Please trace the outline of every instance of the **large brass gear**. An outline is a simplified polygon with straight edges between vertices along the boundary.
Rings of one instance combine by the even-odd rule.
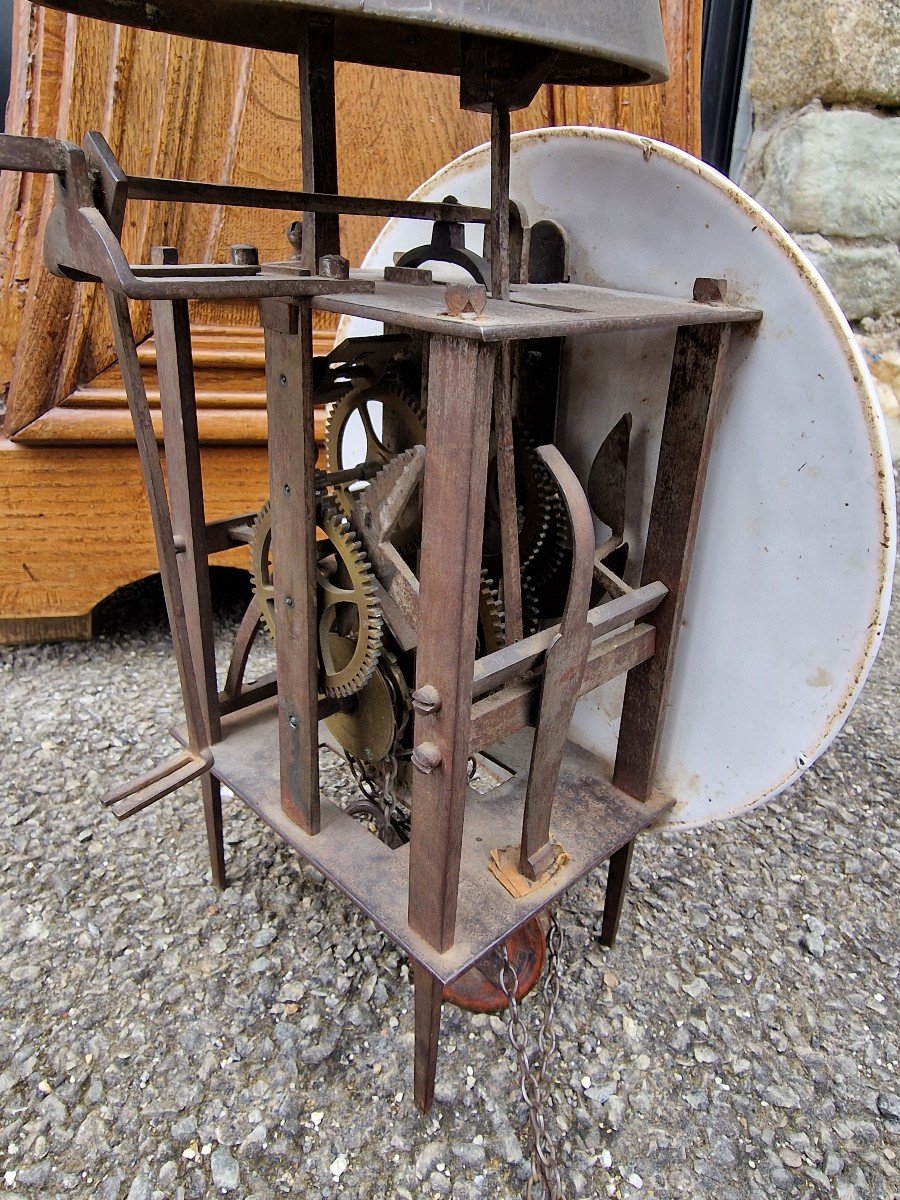
[[[348,707],[326,718],[326,725],[333,736],[348,753],[371,764],[383,761],[394,749],[398,735],[404,726],[412,706],[408,687],[394,655],[383,647],[377,668],[363,688],[356,694]],[[339,661],[350,656],[353,650],[352,639],[334,638],[334,657]]]
[[[375,595],[375,578],[358,538],[352,533],[346,520],[328,497],[319,497],[316,526],[325,536],[318,543],[318,562],[316,572],[320,689],[326,696],[333,698],[349,697],[364,688],[376,669],[382,642],[382,613]],[[257,516],[250,545],[251,568],[254,593],[269,635],[275,636],[275,607],[271,543],[272,521],[268,500]],[[347,641],[352,644],[352,653],[347,653]]]
[[[385,377],[375,384],[362,384],[350,388],[330,406],[326,421],[324,444],[327,470],[331,472],[344,470],[356,465],[346,460],[344,438],[351,419],[357,415],[363,427],[366,444],[365,462],[385,465],[397,454],[416,445],[424,445],[426,432],[425,412],[417,396],[396,378]],[[421,502],[411,505],[395,527],[393,540],[401,549],[417,541],[421,523]],[[334,493],[335,500],[343,512],[349,513],[349,502],[344,487],[337,487]],[[375,432],[373,411],[379,405],[382,410],[382,437]],[[383,441],[385,425],[391,429],[396,446],[389,446]]]

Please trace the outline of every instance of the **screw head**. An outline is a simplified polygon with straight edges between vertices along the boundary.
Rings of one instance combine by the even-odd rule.
[[[416,746],[412,752],[411,759],[413,766],[422,773],[427,774],[438,768],[442,762],[442,756],[438,747],[433,742],[423,742]]]
[[[426,684],[412,693],[413,706],[416,712],[424,715],[433,714],[439,712],[442,706],[442,700],[436,688],[430,684]]]

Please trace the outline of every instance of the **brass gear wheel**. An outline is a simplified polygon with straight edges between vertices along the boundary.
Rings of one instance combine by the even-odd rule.
[[[375,595],[374,574],[357,537],[352,533],[346,520],[328,497],[319,497],[316,527],[326,536],[318,544],[318,561],[316,571],[320,689],[326,696],[333,698],[349,697],[364,687],[376,669],[382,642],[382,613]],[[251,568],[254,594],[269,635],[275,637],[273,565],[271,559],[271,508],[268,500],[257,516],[250,545]],[[352,645],[352,653],[347,652],[347,641]]]
[[[399,733],[411,708],[411,701],[407,685],[394,655],[383,646],[378,666],[371,677],[346,708],[326,718],[326,725],[333,736],[348,753],[371,764],[384,760],[393,750]],[[353,652],[352,639],[332,637],[333,655],[336,661],[349,660]]]
[[[424,445],[426,433],[425,412],[418,398],[396,378],[384,378],[375,384],[363,384],[350,388],[330,406],[326,420],[324,443],[327,470],[331,472],[343,470],[355,465],[345,461],[344,438],[349,424],[355,415],[361,422],[366,443],[365,461],[386,465],[395,455],[416,445]],[[395,527],[393,542],[402,549],[417,542],[421,524],[421,501],[410,505]],[[379,406],[382,410],[382,419],[387,415],[398,444],[390,449],[375,431],[372,409]],[[336,487],[333,498],[344,513],[349,515],[349,503],[345,487]]]

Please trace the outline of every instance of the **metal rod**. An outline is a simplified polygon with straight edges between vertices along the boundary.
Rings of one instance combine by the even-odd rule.
[[[657,634],[654,656],[628,675],[612,782],[625,793],[644,802],[651,800],[702,498],[715,431],[731,332],[730,325],[681,327],[677,333],[641,579],[664,582],[669,594],[649,619]],[[625,846],[611,862],[600,940],[611,947],[615,939],[625,898],[631,859],[631,847]]]
[[[106,293],[119,364],[124,382],[149,504],[165,600],[174,646],[185,710],[189,748],[196,752],[207,745],[199,688],[200,666],[194,663],[185,612],[185,603],[177,561],[172,522],[162,465],[139,362],[129,308],[125,297],[106,288]]]
[[[283,211],[304,211],[358,216],[395,217],[433,221],[488,224],[492,216],[489,209],[456,204],[410,200],[321,194],[305,191],[281,190],[162,177],[128,176],[128,200],[171,202],[231,206]]]
[[[589,502],[576,476],[554,445],[539,447],[538,453],[553,476],[567,511],[572,540],[572,563],[569,588],[558,636],[547,652],[541,689],[540,706],[529,771],[521,836],[519,871],[528,878],[537,879],[553,860],[550,826],[555,789],[578,694],[593,639],[593,629],[588,617],[593,566],[594,528]]]
[[[473,674],[473,697],[478,698],[493,690],[540,668],[542,660],[560,633],[560,625],[556,624],[514,644],[509,644],[476,661]],[[590,609],[586,617],[591,627],[591,641],[595,642],[635,620],[639,620],[658,607],[667,594],[665,586],[658,582],[653,582],[620,597]]]
[[[197,680],[203,722],[208,745],[219,741],[221,736],[201,464],[188,305],[185,300],[159,301],[151,303],[154,334],[158,353],[157,366],[167,473],[167,486],[173,533],[184,544],[184,552],[176,556],[193,667]],[[172,263],[178,258],[174,247],[159,247],[152,250],[155,261]]]
[[[492,109],[491,120],[491,288],[494,299],[509,300],[509,279],[510,171],[510,115],[508,109],[495,105]]]
[[[496,442],[496,467],[501,533],[503,596],[506,625],[506,637],[509,642],[518,642],[523,637],[522,592],[519,547],[518,513],[516,491],[512,403],[512,377],[513,343],[503,342],[497,357],[497,373],[494,401],[494,422]]]
[[[458,338],[434,337],[430,344],[428,390],[428,435],[425,455],[416,672],[416,690],[430,686],[442,700],[439,708],[415,714],[414,742],[422,764],[414,774],[409,862],[409,924],[416,933],[442,952],[454,943],[467,777],[468,751],[488,453],[488,438],[496,352],[493,346]]]
[[[334,18],[329,16],[308,15],[301,19],[298,53],[299,59],[302,182],[306,192],[336,194],[338,190],[334,57]],[[340,256],[340,231],[337,213],[317,212],[307,209],[303,214],[301,250],[301,265],[315,274],[321,256]]]

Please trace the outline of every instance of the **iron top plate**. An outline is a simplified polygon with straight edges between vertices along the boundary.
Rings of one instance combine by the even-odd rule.
[[[465,0],[440,0],[424,5],[411,0],[153,0],[59,0],[49,6],[103,20],[192,37],[293,53],[298,47],[298,15],[309,13],[335,17],[335,54],[339,60],[402,69],[458,74],[462,32],[542,48],[556,57],[547,64],[546,82],[615,86],[660,82],[669,76],[658,0],[571,0],[564,6],[552,5],[546,0],[493,0],[489,5]]]
[[[647,328],[674,328],[685,325],[716,323],[747,323],[759,320],[763,314],[758,308],[704,303],[593,286],[559,284],[513,285],[509,302],[489,298],[482,313],[478,317],[450,316],[442,284],[412,285],[382,281],[381,272],[352,271],[350,282],[360,285],[333,295],[321,294],[313,298],[313,308],[402,327],[489,342]]]
[[[554,128],[513,137],[510,192],[532,223],[548,218],[560,222],[570,240],[570,298],[606,304],[603,288],[688,300],[696,277],[727,280],[727,303],[763,311],[757,324],[734,326],[661,746],[656,786],[676,801],[663,821],[690,827],[748,811],[785,788],[825,750],[852,709],[877,650],[887,615],[896,531],[891,461],[882,419],[864,363],[846,322],[815,268],[773,219],[730,181],[680,150],[634,135],[583,128]],[[632,414],[631,453],[625,488],[625,539],[632,548],[624,579],[633,586],[641,581],[641,548],[645,543],[675,332],[665,328],[597,329],[566,341],[557,444],[585,485],[600,444],[627,412]],[[569,736],[611,769],[622,702],[622,681],[615,681],[581,698]],[[452,163],[415,193],[423,201],[452,194],[465,204],[481,204],[490,194],[490,148],[482,146]],[[381,269],[421,236],[413,222],[389,222],[364,261],[364,268]],[[359,319],[342,321],[338,337],[369,335],[372,325]],[[467,245],[480,253],[483,230],[468,229]]]

